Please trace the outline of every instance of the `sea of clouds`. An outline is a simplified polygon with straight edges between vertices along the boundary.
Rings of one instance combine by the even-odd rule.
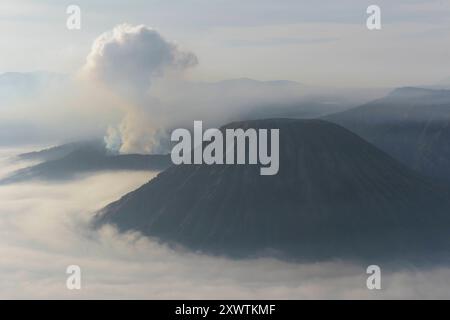
[[[90,227],[89,221],[95,211],[144,183],[155,176],[155,172],[125,172],[104,172],[62,183],[32,182],[0,186],[0,298],[54,298],[58,299],[77,298],[196,299],[232,298],[237,299],[300,299],[323,298],[337,299],[348,298],[372,299],[391,298],[450,298],[450,268],[444,267],[418,269],[411,266],[388,270],[382,269],[382,290],[368,290],[366,286],[366,266],[344,261],[337,261],[310,263],[294,263],[268,258],[237,260],[220,257],[215,257],[169,248],[155,240],[143,237],[136,233],[119,234],[111,225],[96,231]],[[66,286],[66,268],[70,265],[80,265],[82,273],[82,290],[68,290]],[[1,175],[26,164],[11,163],[10,156],[18,150],[3,150],[1,154]]]
[[[119,234],[111,225],[96,231],[90,227],[90,219],[97,210],[151,179],[156,172],[116,172],[97,173],[62,182],[37,181],[0,186],[0,298],[160,298],[203,299],[226,298],[241,299],[364,298],[450,298],[450,269],[446,267],[431,267],[420,269],[413,267],[382,268],[382,290],[368,290],[366,286],[366,266],[346,261],[335,261],[311,263],[296,263],[267,258],[237,260],[221,257],[214,257],[172,248],[136,233]],[[104,134],[108,145],[124,153],[136,152],[147,153],[157,151],[159,134],[193,119],[213,120],[220,124],[250,104],[298,101],[298,86],[286,91],[254,90],[252,82],[228,82],[219,86],[212,84],[193,84],[185,81],[186,73],[199,62],[195,54],[162,36],[157,30],[144,26],[119,25],[96,39],[80,72],[36,98],[21,101],[2,109],[2,121],[9,124],[26,118],[47,141]],[[19,121],[18,132],[6,127],[7,139],[14,148],[0,149],[0,177],[31,163],[10,161],[13,155],[23,151],[16,149],[18,137],[28,126]],[[68,290],[66,268],[70,265],[80,265],[82,274],[82,290]],[[42,147],[32,146],[31,151]]]

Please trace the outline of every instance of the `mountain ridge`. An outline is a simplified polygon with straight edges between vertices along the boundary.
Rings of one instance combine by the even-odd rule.
[[[338,124],[354,132],[414,170],[437,181],[450,185],[450,149],[447,145],[450,138],[450,90],[440,90],[416,88],[400,88],[384,98],[347,110],[322,117],[322,119]]]
[[[426,247],[437,251],[448,248],[443,237],[443,228],[447,231],[450,220],[444,211],[449,208],[448,191],[442,190],[351,132],[335,124],[321,120],[268,119],[231,123],[221,128],[280,128],[280,170],[278,175],[260,177],[257,166],[221,165],[188,165],[172,166],[141,187],[102,209],[96,215],[93,225],[114,224],[121,231],[138,231],[167,243],[177,245],[204,252],[242,257],[272,252],[303,259],[319,259],[344,256],[363,257],[393,254],[414,255]]]

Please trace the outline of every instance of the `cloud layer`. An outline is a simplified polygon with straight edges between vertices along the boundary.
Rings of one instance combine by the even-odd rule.
[[[434,267],[426,269],[416,269],[410,266],[389,270],[382,265],[382,291],[371,291],[366,288],[366,267],[346,261],[335,261],[303,264],[285,262],[269,258],[238,260],[203,255],[169,248],[152,239],[145,238],[136,233],[120,234],[113,228],[108,226],[98,231],[89,228],[89,221],[94,211],[153,177],[154,173],[116,172],[99,174],[67,183],[27,183],[0,187],[0,255],[0,298],[92,298],[217,299],[247,299],[374,298],[450,298],[450,267]],[[82,271],[82,289],[70,291],[66,287],[66,267],[74,264],[80,266]]]

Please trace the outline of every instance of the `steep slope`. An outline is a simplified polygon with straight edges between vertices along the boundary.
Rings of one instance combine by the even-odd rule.
[[[381,149],[385,151],[408,166],[424,175],[448,184],[450,180],[450,147],[448,141],[450,141],[450,90],[437,90],[417,88],[401,88],[394,91],[386,97],[356,108],[324,117],[324,119],[338,124],[354,132]]]
[[[448,248],[447,233],[450,227],[448,193],[437,188],[384,153],[345,129],[334,124],[319,120],[272,119],[232,123],[225,128],[280,128],[280,170],[276,176],[260,176],[258,165],[183,165],[171,167],[143,186],[104,208],[97,214],[95,224],[113,223],[121,230],[137,230],[164,241],[211,253],[241,256],[272,252],[297,258],[314,259],[349,256],[362,258],[376,256],[429,254]]]

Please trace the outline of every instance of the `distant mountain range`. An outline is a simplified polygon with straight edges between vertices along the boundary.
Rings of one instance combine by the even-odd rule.
[[[98,212],[94,224],[98,226],[109,223],[117,226],[121,231],[136,230],[170,244],[183,246],[201,252],[241,257],[272,254],[297,259],[320,259],[349,257],[366,259],[388,257],[421,257],[449,249],[450,195],[447,190],[435,185],[346,129],[326,121],[318,120],[271,119],[267,120],[236,122],[221,128],[280,128],[280,172],[273,176],[261,176],[257,165],[187,165],[171,166],[149,182]]]
[[[372,100],[385,94],[386,89],[356,89],[322,88],[309,86],[293,81],[284,80],[262,81],[246,78],[239,78],[213,82],[170,81],[170,85],[163,81],[152,85],[156,98],[169,110],[184,110],[171,115],[171,126],[180,127],[190,125],[192,121],[200,118],[214,127],[236,120],[279,117],[314,118],[341,111]],[[76,82],[68,75],[45,72],[7,72],[0,75],[0,109],[9,111],[5,114],[15,114],[18,105],[23,109],[29,108],[34,112],[39,112],[42,97],[51,97],[56,93],[74,89],[78,90]],[[58,140],[61,133],[57,122],[49,126],[38,125],[32,117],[8,117],[0,120],[0,146],[16,146],[20,144],[42,144]],[[84,139],[88,137],[87,132],[100,135],[102,130],[106,130],[108,120],[104,119],[96,125],[89,124],[89,130],[80,132],[71,126],[72,136],[63,137],[67,139],[76,137]]]
[[[379,99],[356,108],[351,109],[324,117],[323,119],[336,123],[354,132],[418,172],[447,184],[450,182],[450,90],[437,90],[407,87],[395,90],[385,98]]]
[[[17,159],[26,160],[36,160],[44,162],[23,169],[19,169],[6,177],[0,180],[0,184],[6,184],[32,180],[64,180],[74,178],[76,175],[90,173],[97,171],[118,170],[148,170],[161,171],[171,165],[170,155],[152,155],[130,154],[123,155],[117,154],[111,154],[105,147],[103,142],[95,140],[93,141],[87,141],[70,143],[36,152],[27,153],[19,155]]]
[[[110,153],[100,140],[74,142],[35,152],[18,155],[17,160],[33,160],[41,163],[17,171],[0,181],[3,185],[32,179],[57,180],[70,179],[78,175],[104,170],[165,170],[151,181],[98,212],[93,223],[97,226],[109,223],[116,225],[121,231],[136,230],[167,243],[209,253],[241,257],[264,255],[278,255],[289,258],[314,260],[329,258],[431,257],[448,251],[450,241],[447,236],[450,225],[450,146],[450,90],[406,87],[397,89],[384,97],[354,108],[335,113],[345,106],[326,102],[302,101],[279,107],[269,104],[247,109],[248,117],[259,118],[269,117],[309,118],[322,117],[323,120],[274,119],[234,122],[222,128],[280,128],[280,172],[274,176],[259,176],[259,167],[248,165],[191,165],[171,166],[170,155],[121,155]],[[249,79],[237,79],[209,85],[217,90],[243,88],[278,88],[277,92],[297,90],[303,85],[289,82],[262,82]]]

